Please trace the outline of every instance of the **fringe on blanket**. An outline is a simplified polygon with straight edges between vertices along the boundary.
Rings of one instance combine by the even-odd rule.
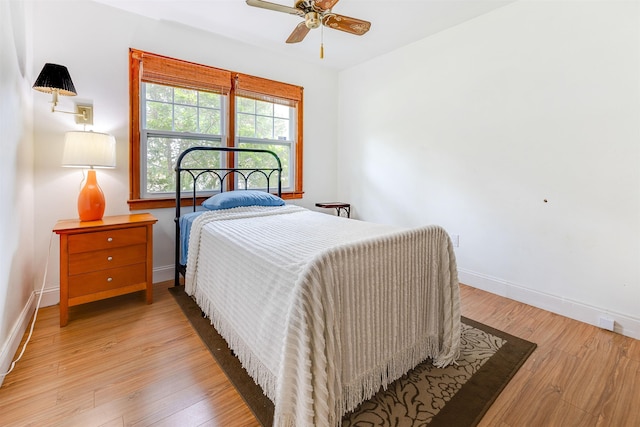
[[[353,384],[343,385],[343,399],[336,399],[337,409],[331,413],[328,422],[330,426],[339,426],[344,415],[354,410],[364,401],[371,399],[379,390],[381,384],[385,391],[389,385],[425,360],[422,356],[426,353],[434,355],[440,354],[443,356],[433,357],[433,364],[437,367],[443,367],[455,362],[458,357],[458,352],[455,352],[455,357],[450,353],[442,355],[439,349],[439,340],[435,338],[427,338],[424,342],[406,350],[390,360],[386,365],[361,375]],[[274,420],[274,426],[285,427],[298,427],[294,416],[284,414],[277,416]]]
[[[425,360],[424,355],[429,354],[432,358],[439,353],[439,341],[437,337],[428,337],[423,341],[410,348],[398,353],[385,364],[358,377],[353,383],[347,384],[343,384],[343,397],[341,406],[337,409],[339,414],[345,414],[357,408],[362,402],[371,398],[378,392],[381,385],[386,390],[389,385],[419,364]]]
[[[276,377],[254,354],[249,347],[236,333],[225,320],[223,316],[218,315],[210,301],[206,298],[204,294],[197,289],[192,296],[220,335],[227,341],[229,348],[233,349],[234,353],[240,361],[243,367],[254,380],[262,389],[264,394],[275,404],[276,389],[277,385]]]

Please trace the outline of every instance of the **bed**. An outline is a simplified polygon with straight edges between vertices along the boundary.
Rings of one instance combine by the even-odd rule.
[[[200,175],[213,174],[220,185],[217,193],[206,201],[210,204],[223,197],[224,202],[210,210],[197,206],[195,189],[191,193],[189,212],[183,212],[181,190],[176,193],[176,286],[184,274],[185,292],[194,299],[255,381],[275,404],[274,426],[337,426],[345,414],[427,358],[440,367],[456,362],[460,343],[460,305],[455,257],[449,235],[439,225],[409,229],[343,218],[284,203],[280,197],[280,161],[274,153],[264,150],[252,150],[274,158],[274,168],[259,170],[268,183],[261,190],[269,202],[253,201],[262,197],[248,186],[247,176],[257,171],[243,168],[188,168],[181,165],[182,158],[193,151],[241,153],[243,149],[199,147],[180,155],[176,168],[177,188],[181,188],[181,175],[186,173],[195,182]],[[278,184],[273,196],[268,184],[274,175]],[[230,182],[226,178],[237,175],[241,177]]]

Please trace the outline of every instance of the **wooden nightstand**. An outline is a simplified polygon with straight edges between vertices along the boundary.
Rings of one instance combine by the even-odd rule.
[[[147,213],[116,216],[108,216],[96,221],[64,220],[58,221],[53,231],[60,235],[60,326],[65,326],[68,321],[68,307],[142,290],[146,290],[146,302],[152,304],[153,225],[158,220],[152,215]]]

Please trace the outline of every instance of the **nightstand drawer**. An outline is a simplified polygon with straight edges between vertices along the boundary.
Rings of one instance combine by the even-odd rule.
[[[68,250],[69,254],[112,248],[127,246],[137,244],[143,244],[147,242],[147,232],[145,227],[133,227],[131,228],[103,231],[70,235],[68,239]]]
[[[69,298],[73,298],[119,288],[138,283],[145,283],[147,280],[145,263],[141,263],[118,268],[98,271],[69,277]]]
[[[146,253],[147,249],[146,244],[139,244],[135,245],[89,252],[74,253],[69,256],[69,275],[74,275],[112,268],[115,268],[133,264],[142,263],[146,262]]]

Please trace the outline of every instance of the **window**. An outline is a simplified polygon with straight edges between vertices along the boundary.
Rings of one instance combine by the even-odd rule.
[[[140,100],[141,104],[140,153],[143,160],[140,164],[141,175],[140,182],[140,191],[142,199],[175,197],[175,172],[173,168],[180,153],[186,149],[195,146],[222,146],[222,138],[224,131],[222,118],[224,113],[223,95],[150,83],[142,83]],[[201,187],[201,191],[212,191],[216,186],[214,182],[202,180],[198,184],[208,184]],[[183,189],[188,190],[193,183],[184,179]]]
[[[279,155],[283,165],[282,184],[283,198],[301,198],[302,192],[302,87],[161,56],[130,48],[130,105],[131,123],[130,164],[130,206],[132,210],[175,206],[175,173],[173,169],[178,155],[187,148],[197,145],[269,149]],[[214,160],[222,166],[234,164],[243,167],[258,167],[267,159],[245,153],[235,155],[220,155],[216,160],[209,156],[208,161]],[[199,190],[204,198],[219,186],[212,180],[199,182]],[[264,187],[265,183],[249,181],[249,187]],[[192,182],[185,181],[183,189],[191,188]],[[242,188],[245,182],[235,182],[235,188]],[[202,159],[192,158],[192,162],[196,163]],[[270,187],[274,188],[276,183],[271,182]]]
[[[236,96],[236,133],[237,145],[242,148],[251,148],[266,149],[274,152],[279,156],[283,168],[281,185],[284,192],[290,189],[292,160],[295,156],[295,108],[276,103]],[[239,153],[238,165],[244,168],[267,167],[272,165],[258,163],[270,160],[267,156],[256,156],[246,153]],[[254,175],[254,181],[252,187],[265,186],[264,182],[260,183],[260,175]],[[278,183],[270,182],[270,188],[275,188]],[[275,174],[272,179],[277,180]],[[238,183],[239,187],[244,183]]]

